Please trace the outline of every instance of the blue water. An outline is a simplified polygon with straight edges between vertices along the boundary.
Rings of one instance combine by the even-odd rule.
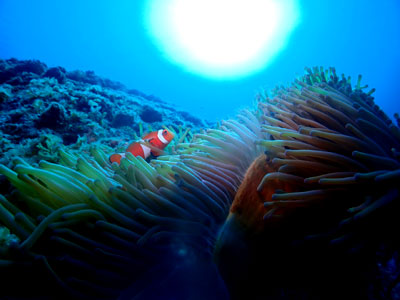
[[[233,116],[239,108],[251,104],[255,94],[263,88],[272,88],[277,84],[286,84],[303,71],[304,66],[335,66],[338,72],[353,76],[354,82],[358,74],[363,74],[363,82],[376,89],[376,101],[389,116],[400,111],[398,70],[400,66],[400,0],[373,1],[369,0],[299,0],[301,19],[287,45],[269,66],[258,73],[236,80],[215,80],[188,73],[165,58],[150,39],[143,25],[145,1],[67,0],[0,0],[0,58],[38,59],[50,66],[62,66],[68,69],[93,70],[101,76],[120,81],[130,88],[134,88],[157,96],[199,116],[212,120]]]

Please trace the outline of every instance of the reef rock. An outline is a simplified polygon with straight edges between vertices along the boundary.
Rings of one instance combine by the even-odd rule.
[[[188,113],[176,114],[176,109],[171,105],[152,95],[148,95],[135,89],[128,89],[121,83],[97,76],[93,71],[67,71],[61,66],[48,68],[47,65],[37,60],[19,60],[13,58],[0,61],[0,133],[7,142],[7,147],[0,148],[1,152],[0,163],[7,165],[12,157],[21,156],[31,162],[35,162],[39,160],[37,145],[42,145],[42,136],[49,136],[51,140],[60,140],[64,144],[86,152],[94,142],[107,146],[120,147],[135,140],[146,132],[161,128],[165,125],[171,126],[177,131],[189,128],[195,131],[204,126],[204,122]],[[56,156],[49,155],[56,160]]]

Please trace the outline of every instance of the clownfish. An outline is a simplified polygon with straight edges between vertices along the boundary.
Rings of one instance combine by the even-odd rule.
[[[125,153],[117,153],[113,154],[109,157],[110,163],[116,162],[120,164],[121,159],[125,157],[127,152],[131,153],[135,156],[140,156],[145,159],[151,155],[157,156],[161,153],[145,145],[135,141],[128,146]],[[173,133],[166,129],[160,129],[160,130],[152,132],[144,136],[140,141],[148,142],[152,146],[158,149],[162,150],[171,142],[174,137]]]

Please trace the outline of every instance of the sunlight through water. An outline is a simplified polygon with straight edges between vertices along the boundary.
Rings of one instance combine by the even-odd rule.
[[[145,25],[151,38],[165,57],[172,62],[179,65],[189,72],[217,79],[224,79],[242,77],[264,69],[287,44],[290,34],[299,22],[300,16],[297,0],[159,0],[148,0],[145,15]]]

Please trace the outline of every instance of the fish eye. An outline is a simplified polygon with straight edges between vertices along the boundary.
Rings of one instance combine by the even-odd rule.
[[[163,130],[162,134],[165,136],[166,134],[167,136],[167,130]]]

